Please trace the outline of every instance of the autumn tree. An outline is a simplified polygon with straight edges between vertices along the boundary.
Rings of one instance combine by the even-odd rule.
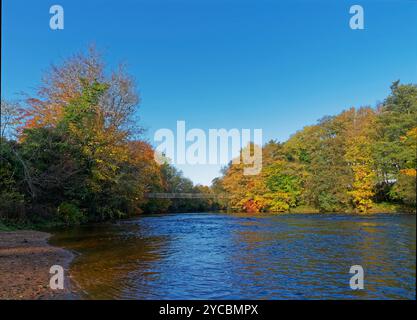
[[[360,108],[358,111],[352,108],[348,112],[351,118],[351,124],[346,133],[346,145],[345,158],[352,171],[353,179],[352,183],[349,187],[347,192],[351,197],[353,208],[359,212],[365,213],[371,209],[373,204],[374,188],[376,180],[375,167],[372,151],[374,131],[376,119],[375,112],[370,108]]]
[[[66,59],[60,65],[52,65],[50,69],[43,77],[36,96],[30,96],[26,98],[27,106],[23,117],[24,123],[24,128],[28,128],[57,125],[64,115],[64,110],[69,104],[82,95],[86,83],[92,84],[96,82],[106,84],[107,88],[100,97],[97,106],[100,110],[106,127],[113,127],[131,134],[137,134],[143,132],[134,120],[136,111],[140,101],[133,78],[127,73],[124,65],[120,65],[117,69],[106,75],[105,64],[99,52],[92,46],[86,52],[82,52]]]
[[[371,211],[375,202],[388,201],[403,204],[405,210],[415,211],[416,201],[416,177],[417,87],[413,85],[401,85],[396,81],[391,88],[391,93],[380,107],[375,109],[368,107],[348,109],[337,115],[324,117],[317,124],[306,127],[294,134],[286,142],[280,143],[272,140],[263,146],[263,170],[258,176],[244,176],[243,165],[231,164],[224,169],[223,176],[215,181],[215,188],[228,193],[228,202],[230,210],[257,212],[267,211],[274,212],[288,212],[294,207],[307,205],[323,212],[356,212],[365,213]]]
[[[415,176],[416,168],[416,149],[417,107],[417,85],[406,85],[400,84],[398,80],[391,87],[391,93],[378,109],[378,115],[376,125],[376,131],[374,151],[374,158],[377,164],[379,188],[383,189],[388,195],[388,200],[392,199],[401,202],[415,211],[416,201],[416,180]]]

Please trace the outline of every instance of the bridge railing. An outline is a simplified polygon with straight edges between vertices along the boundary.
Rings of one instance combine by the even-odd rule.
[[[213,199],[222,198],[226,198],[228,197],[224,194],[217,194],[197,193],[146,193],[144,198],[153,199]]]

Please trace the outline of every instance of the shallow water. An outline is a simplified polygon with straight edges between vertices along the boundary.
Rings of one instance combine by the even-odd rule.
[[[145,216],[113,224],[105,224],[84,226],[55,233],[52,243],[80,252],[71,268],[71,275],[84,291],[83,297],[90,299],[411,299],[416,299],[416,215],[376,215],[368,216],[346,215],[303,215],[299,214],[287,215],[254,216],[246,214],[196,213]],[[349,284],[350,277],[349,270],[352,265],[362,265],[365,273],[365,290],[351,290]]]

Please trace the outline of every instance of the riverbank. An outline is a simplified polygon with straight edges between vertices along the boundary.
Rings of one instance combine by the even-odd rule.
[[[77,297],[74,287],[68,274],[69,266],[74,257],[73,253],[67,250],[49,245],[48,240],[51,235],[49,233],[24,230],[26,231],[0,231],[0,299],[17,299],[21,300],[32,299],[73,299]],[[50,277],[49,270],[52,265],[59,265],[63,267],[65,271],[65,281],[64,290],[52,290],[49,286]]]

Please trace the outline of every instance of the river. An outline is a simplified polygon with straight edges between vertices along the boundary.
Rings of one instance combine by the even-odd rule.
[[[79,252],[71,267],[71,275],[82,289],[82,297],[88,299],[416,299],[416,215],[380,214],[368,216],[337,214],[322,214],[264,215],[209,213],[188,213],[182,214],[146,215],[134,219],[111,223],[82,226],[61,231],[55,233],[51,243]],[[351,265],[361,265],[364,270],[364,290],[350,290],[349,281],[352,276],[349,272]]]

